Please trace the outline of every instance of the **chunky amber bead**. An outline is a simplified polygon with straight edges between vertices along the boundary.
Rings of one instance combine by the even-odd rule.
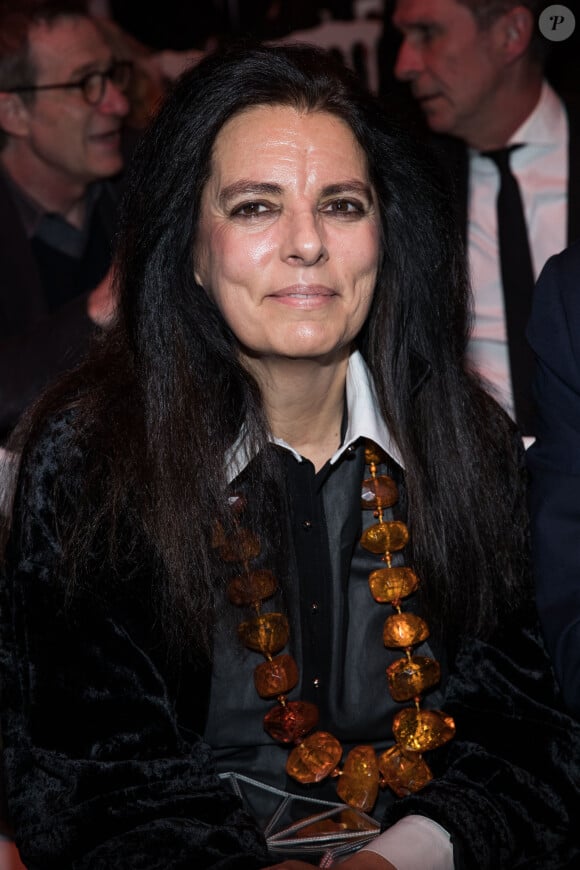
[[[379,783],[379,771],[375,750],[370,746],[357,746],[349,752],[337,785],[337,792],[340,798],[351,807],[365,811],[371,810],[375,803],[377,798]]]
[[[381,754],[378,760],[379,769],[384,781],[394,792],[397,796],[402,797],[410,793],[414,793],[424,787],[433,777],[431,770],[420,754],[408,752],[403,749],[397,744]]]
[[[437,684],[440,679],[440,664],[430,657],[416,656],[410,659],[402,658],[390,664],[386,671],[389,690],[394,700],[399,701],[406,701],[419,695],[427,689]]]
[[[433,749],[442,745],[453,737],[455,733],[455,725],[453,719],[442,711],[432,710],[418,710],[414,708],[406,708],[395,715],[393,722],[393,733],[396,739],[407,751],[422,752]]]
[[[373,443],[367,441],[365,448],[365,461],[367,465],[371,465],[371,463],[378,464],[385,461],[385,454],[382,449]]]
[[[228,587],[228,596],[230,601],[234,604],[240,606],[246,606],[258,603],[267,599],[273,595],[277,588],[276,580],[272,572],[266,569],[259,569],[236,577],[231,581]]]
[[[406,525],[400,521],[392,521],[378,523],[371,526],[364,531],[361,540],[361,545],[366,549],[377,554],[382,554],[388,551],[396,551],[401,549],[407,544],[409,537],[408,531]]]
[[[380,603],[392,603],[401,600],[414,592],[420,583],[412,568],[402,567],[387,567],[374,570],[369,575],[369,584],[371,592],[375,600]]]
[[[297,684],[299,676],[298,670],[295,660],[289,654],[283,654],[269,661],[263,662],[256,667],[254,673],[254,680],[257,692],[263,698],[271,698],[288,693]]]
[[[384,623],[383,634],[383,642],[386,647],[405,648],[410,647],[423,642],[429,635],[429,629],[427,623],[420,617],[412,613],[396,613],[388,617]]]
[[[222,559],[227,562],[246,562],[260,554],[261,548],[258,537],[250,530],[246,528],[240,528],[225,540],[219,547],[219,553]]]
[[[261,653],[266,657],[278,653],[287,644],[289,636],[289,624],[286,616],[281,613],[264,613],[240,624],[238,628],[239,636],[246,647]]]
[[[377,831],[377,823],[350,809],[345,808],[345,810],[341,812],[337,818],[345,831]]]
[[[293,743],[300,739],[311,731],[317,725],[319,716],[318,708],[312,703],[300,701],[293,701],[273,707],[265,716],[263,722],[265,731],[274,739],[282,743]]]
[[[398,499],[398,491],[397,486],[393,479],[385,475],[376,475],[378,476],[363,479],[361,497],[361,505],[363,509],[374,510],[389,507],[395,504]]]
[[[296,746],[289,755],[286,765],[286,772],[300,783],[312,783],[321,781],[334,771],[342,756],[342,749],[338,740],[332,735],[326,732],[315,732]]]

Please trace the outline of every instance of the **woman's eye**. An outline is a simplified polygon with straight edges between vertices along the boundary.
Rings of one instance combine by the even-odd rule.
[[[269,211],[269,207],[265,204],[260,202],[249,202],[247,203],[243,203],[234,207],[231,212],[231,216],[251,217],[261,215]]]
[[[363,204],[357,201],[348,199],[338,199],[325,204],[322,209],[323,212],[332,213],[342,215],[356,216],[364,213],[365,211]]]

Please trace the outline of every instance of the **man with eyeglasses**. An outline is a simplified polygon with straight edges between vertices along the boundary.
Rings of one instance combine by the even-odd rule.
[[[119,174],[123,168],[122,127],[130,106],[125,92],[130,82],[131,64],[115,60],[98,22],[66,1],[51,2],[26,11],[21,0],[0,16],[0,444],[25,408],[56,375],[80,360],[95,329],[107,326],[113,315],[110,264],[118,201]]]

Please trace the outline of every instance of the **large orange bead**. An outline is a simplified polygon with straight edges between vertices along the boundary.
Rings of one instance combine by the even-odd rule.
[[[286,765],[286,772],[300,783],[312,783],[321,781],[334,771],[342,756],[342,749],[338,740],[332,735],[326,732],[315,732],[295,747],[289,755]]]
[[[240,624],[238,628],[239,636],[246,647],[261,653],[266,657],[276,654],[287,644],[289,636],[289,624],[286,616],[281,613],[267,613],[262,614]]]
[[[420,754],[408,752],[403,749],[397,744],[381,754],[378,761],[380,771],[386,784],[392,789],[397,796],[401,797],[419,790],[425,786],[433,777],[431,770]]]
[[[282,743],[292,743],[299,740],[317,725],[319,716],[318,708],[312,703],[301,701],[290,701],[272,708],[264,717],[263,724],[266,731],[272,738]]]
[[[389,690],[394,700],[399,702],[409,700],[419,695],[427,689],[437,684],[440,679],[440,664],[430,657],[416,656],[410,660],[403,658],[396,660],[386,670]]]
[[[255,534],[250,530],[246,528],[240,528],[233,534],[225,539],[225,541],[219,545],[219,553],[222,559],[227,562],[246,562],[260,554],[261,548],[259,540]]]
[[[429,635],[429,629],[427,623],[420,617],[412,613],[396,613],[388,617],[384,623],[383,634],[383,642],[386,647],[405,648],[413,646],[423,642]]]
[[[393,479],[386,475],[379,475],[364,479],[362,484],[361,499],[361,505],[363,509],[372,510],[389,507],[395,504],[399,498],[397,486]]]
[[[372,746],[357,746],[349,752],[337,785],[337,792],[340,798],[351,807],[365,811],[371,810],[377,799],[379,783],[379,772],[376,754]]]
[[[420,582],[412,569],[404,566],[399,567],[387,567],[373,570],[369,575],[369,584],[371,592],[375,600],[380,603],[392,603],[400,600],[415,592]]]
[[[277,588],[276,580],[272,572],[266,569],[259,569],[233,578],[228,587],[228,596],[230,601],[237,606],[247,606],[261,602],[271,597],[275,592]]]
[[[392,521],[378,523],[371,526],[364,531],[360,543],[366,549],[377,554],[382,554],[388,551],[396,551],[401,549],[408,543],[409,535],[406,525],[400,521]]]
[[[269,661],[263,662],[256,667],[254,673],[254,680],[257,692],[263,698],[270,698],[286,694],[296,686],[299,676],[298,668],[293,657],[287,654],[283,654]]]
[[[441,746],[453,737],[455,733],[455,725],[453,719],[442,711],[432,710],[418,710],[414,708],[406,708],[395,715],[393,722],[393,733],[396,739],[407,751],[416,752],[423,752]]]

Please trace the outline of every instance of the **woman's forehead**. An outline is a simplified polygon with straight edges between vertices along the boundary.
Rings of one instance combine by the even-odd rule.
[[[259,105],[239,112],[228,120],[217,135],[212,151],[211,176],[226,176],[229,182],[232,178],[258,176],[264,172],[284,173],[295,170],[306,161],[314,168],[324,167],[327,172],[339,174],[353,172],[366,178],[368,174],[366,155],[348,124],[340,117],[323,110],[308,110],[285,105]]]

